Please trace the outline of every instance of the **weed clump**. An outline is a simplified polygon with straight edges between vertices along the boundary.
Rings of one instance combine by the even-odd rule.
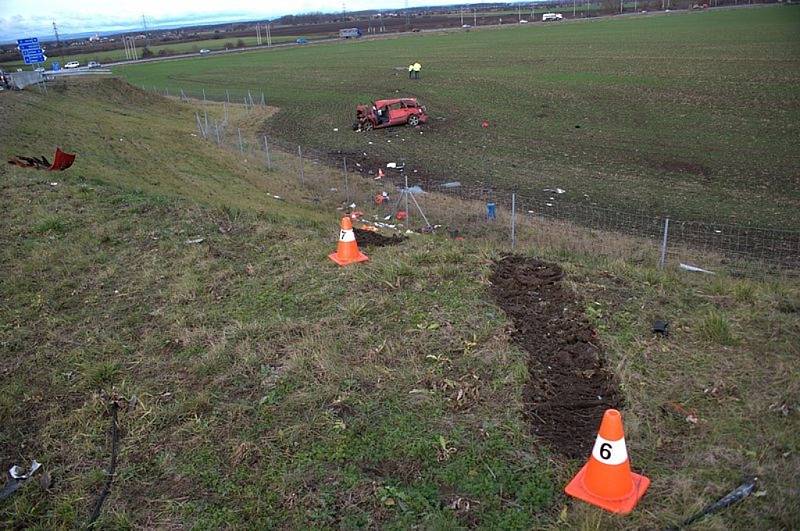
[[[735,344],[735,338],[733,335],[730,324],[726,317],[716,310],[710,310],[703,318],[699,326],[699,331],[702,338],[708,341],[718,344],[728,346]]]

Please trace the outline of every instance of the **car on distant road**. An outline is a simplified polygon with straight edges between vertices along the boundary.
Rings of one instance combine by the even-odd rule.
[[[211,51],[208,49],[202,49],[198,52],[202,55],[206,55],[210,54]]]
[[[300,45],[306,44],[308,43],[308,39],[304,37],[299,37],[301,38],[296,39],[296,44],[302,44]]]
[[[99,62],[95,61],[89,61],[87,65],[88,68],[98,68],[102,65]]]
[[[80,65],[81,64],[77,61],[69,61],[71,62],[67,62],[64,66],[65,69],[71,69],[78,68]]]
[[[522,19],[520,21],[519,19],[519,24],[527,24],[528,22],[528,20]]]
[[[35,67],[35,72],[39,72],[41,73],[45,71],[45,68],[43,67],[37,67],[36,69]]]
[[[543,22],[552,21],[559,21],[563,20],[563,15],[559,13],[544,13],[542,19]]]

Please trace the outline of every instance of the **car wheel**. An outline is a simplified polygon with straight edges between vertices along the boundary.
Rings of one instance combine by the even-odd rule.
[[[373,129],[373,125],[372,122],[368,121],[367,121],[363,124],[362,129],[365,131],[369,131]]]
[[[418,125],[419,125],[420,121],[418,116],[416,115],[410,115],[408,119],[408,125],[414,127]]]

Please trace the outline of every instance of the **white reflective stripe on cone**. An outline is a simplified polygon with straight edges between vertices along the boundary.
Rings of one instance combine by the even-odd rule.
[[[353,230],[340,230],[340,235],[339,240],[343,242],[348,242],[355,241],[355,238]]]
[[[600,462],[609,465],[618,465],[628,461],[628,456],[624,438],[614,441],[607,440],[598,435],[592,451],[592,456]]]

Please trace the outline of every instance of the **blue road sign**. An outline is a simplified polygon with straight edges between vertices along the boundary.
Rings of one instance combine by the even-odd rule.
[[[59,71],[60,69],[60,63],[56,61],[53,61],[52,64],[52,71]]]
[[[25,64],[33,64],[42,63],[46,60],[44,55],[40,49],[38,52],[31,51],[31,52],[22,54],[23,60]]]
[[[41,48],[38,38],[34,38],[18,39],[18,47],[22,56],[23,60],[25,64],[35,64],[44,62],[46,59]]]

